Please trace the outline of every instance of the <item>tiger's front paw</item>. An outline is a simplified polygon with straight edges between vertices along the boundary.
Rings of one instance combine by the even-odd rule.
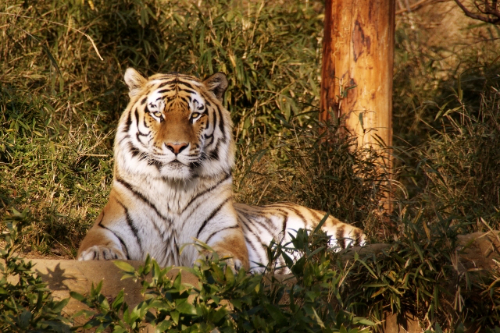
[[[79,261],[96,260],[115,260],[120,259],[125,260],[127,259],[122,251],[114,247],[110,247],[99,245],[94,245],[80,252],[77,258]]]
[[[229,258],[225,259],[226,263],[227,263],[227,267],[231,268],[234,273],[235,273],[241,269],[242,267],[243,269],[243,264],[241,260],[234,258]]]
[[[226,263],[226,267],[228,267],[235,273],[240,270],[240,269],[245,267],[246,268],[245,266],[240,259],[234,258],[231,254],[223,252],[223,253],[218,252],[216,253],[218,260],[222,261]],[[204,260],[214,260],[214,254],[213,252],[205,251],[201,251],[199,259]]]

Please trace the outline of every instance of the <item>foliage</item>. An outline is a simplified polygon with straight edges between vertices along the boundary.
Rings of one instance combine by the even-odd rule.
[[[82,328],[97,328],[97,332],[109,327],[113,332],[137,332],[147,324],[153,325],[157,331],[182,332],[210,332],[217,328],[221,332],[366,332],[368,327],[374,325],[371,321],[354,316],[345,310],[345,306],[340,295],[345,283],[345,273],[332,268],[327,254],[325,237],[316,237],[312,243],[307,232],[302,229],[292,241],[296,249],[288,249],[288,244],[275,244],[269,251],[270,258],[282,255],[286,258],[287,266],[294,275],[283,280],[272,275],[251,275],[242,270],[235,273],[226,266],[225,260],[218,260],[216,253],[210,261],[200,260],[192,269],[184,268],[168,277],[172,267],[160,268],[156,262],[148,257],[144,265],[137,270],[123,261],[114,263],[124,271],[124,278],[132,278],[141,282],[146,299],[131,310],[123,300],[123,291],[110,304],[100,292],[101,285],[96,286],[87,297],[72,292],[73,297],[93,308],[97,312],[85,311],[91,318]],[[199,281],[199,285],[195,286],[181,284],[181,271],[193,274]],[[291,257],[295,251],[300,251],[301,259],[294,263]]]
[[[1,276],[0,283],[0,331],[5,332],[70,332],[70,321],[62,316],[61,311],[70,299],[55,301],[47,287],[42,281],[32,270],[34,265],[18,256],[21,240],[18,236],[21,231],[20,222],[26,218],[26,212],[13,211],[7,223],[7,232],[2,234],[2,240],[6,244],[0,252],[0,272]]]
[[[442,220],[441,224],[429,225],[423,214],[413,219],[408,215],[404,216],[400,224],[404,226],[403,237],[384,249],[373,253],[366,253],[357,257],[357,265],[351,269],[350,283],[358,287],[348,296],[357,302],[353,311],[359,315],[364,315],[373,320],[383,320],[384,311],[398,314],[398,321],[404,323],[408,314],[412,314],[420,320],[421,327],[437,332],[441,329],[450,332],[473,332],[499,329],[500,315],[498,297],[500,292],[498,271],[487,272],[473,269],[469,271],[462,266],[457,251],[457,228],[451,225],[451,219]]]
[[[463,224],[460,232],[496,229],[500,228],[500,195],[498,167],[500,163],[500,139],[498,132],[500,121],[500,93],[492,87],[492,91],[483,95],[479,110],[472,110],[462,100],[460,96],[464,92],[460,89],[457,98],[462,104],[454,108],[444,109],[437,115],[439,127],[429,129],[435,133],[434,138],[422,149],[417,150],[416,154],[422,162],[416,171],[424,175],[426,182],[425,186],[426,190],[417,198],[425,208],[426,217],[437,211],[445,217],[454,218],[453,225]]]
[[[500,43],[500,30],[494,25],[478,25],[472,20],[463,22],[460,34],[427,27],[433,22],[426,19],[424,13],[403,15],[398,22],[396,32],[396,63],[394,85],[394,147],[395,166],[399,175],[400,193],[396,194],[398,211],[393,220],[402,233],[401,217],[408,213],[414,218],[423,213],[428,224],[440,224],[448,220],[459,233],[499,228],[498,209],[497,167],[500,162],[497,152],[498,112],[499,108],[500,68],[497,51]],[[463,16],[459,9],[450,5],[450,11],[441,13],[441,19],[450,19]],[[443,44],[443,39],[432,37],[438,34],[446,34],[447,42]],[[446,222],[441,228],[448,227]]]

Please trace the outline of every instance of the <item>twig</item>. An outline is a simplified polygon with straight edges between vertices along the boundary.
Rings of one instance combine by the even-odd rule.
[[[429,4],[433,2],[437,2],[439,1],[429,0],[421,0],[417,2],[406,8],[401,9],[397,11],[396,10],[396,15],[403,14],[401,13],[410,12],[419,9],[425,5]]]
[[[79,153],[80,156],[85,157],[107,157],[110,155],[106,154],[93,154]]]

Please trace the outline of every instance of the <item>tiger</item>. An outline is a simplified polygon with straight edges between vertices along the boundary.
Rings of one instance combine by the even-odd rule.
[[[232,132],[233,126],[229,112],[223,105],[224,94],[228,86],[226,74],[216,73],[202,81],[196,77],[179,73],[155,74],[146,78],[133,68],[127,68],[124,77],[130,100],[119,120],[114,143],[114,175],[108,201],[79,246],[77,260],[145,260],[148,254],[161,266],[191,266],[208,253],[191,244],[199,242],[207,245],[234,270],[244,269],[260,273],[268,263],[267,247],[272,240],[286,242],[301,228],[314,229],[326,213],[290,203],[278,203],[259,207],[234,202],[232,170],[235,162],[235,143]],[[362,230],[329,216],[321,227],[331,237],[331,245],[343,248],[352,245],[365,245],[366,237]]]

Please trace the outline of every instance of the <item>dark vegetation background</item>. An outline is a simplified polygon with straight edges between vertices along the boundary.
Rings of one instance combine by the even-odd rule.
[[[433,308],[437,284],[451,267],[449,254],[458,234],[500,228],[500,30],[498,26],[468,19],[451,3],[436,3],[413,12],[398,3],[394,89],[394,109],[395,209],[389,217],[379,213],[379,200],[384,196],[386,175],[376,170],[376,152],[368,159],[352,149],[353,140],[339,136],[328,148],[317,143],[323,7],[322,1],[282,1],[260,2],[242,1],[76,0],[6,1],[0,4],[0,211],[3,221],[17,220],[24,225],[23,246],[34,255],[73,257],[82,238],[106,202],[112,178],[114,132],[119,116],[129,99],[122,77],[126,67],[134,67],[146,75],[162,72],[177,71],[204,77],[220,70],[230,79],[225,104],[232,114],[238,148],[234,187],[238,201],[254,204],[288,200],[325,211],[365,229],[373,242],[396,242],[404,263],[396,264],[392,256],[372,262],[378,284],[360,297],[368,304],[376,304],[367,313],[378,318],[380,309],[414,307],[415,297],[426,310],[428,323],[445,322],[449,327],[472,318],[486,327],[498,320],[498,290],[489,288],[482,301],[473,303],[471,313]],[[467,282],[467,288],[487,288],[486,281]],[[413,287],[408,286],[407,274],[414,274]],[[360,265],[359,276],[367,275]],[[393,287],[401,281],[405,287]]]

